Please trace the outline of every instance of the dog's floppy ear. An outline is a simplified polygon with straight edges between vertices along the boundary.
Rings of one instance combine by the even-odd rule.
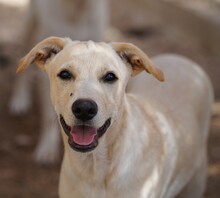
[[[39,66],[40,68],[44,69],[44,66],[47,61],[54,55],[60,52],[64,47],[68,38],[50,37],[46,39],[37,44],[27,55],[20,60],[19,65],[16,71],[16,73],[20,73],[26,69],[26,68],[32,64],[35,64]]]
[[[154,66],[153,65],[150,60],[148,56],[140,49],[134,45],[129,43],[125,43],[115,42],[110,44],[113,48],[124,61],[126,61],[126,63],[130,64],[132,68],[132,74],[130,75],[134,76],[144,70],[151,74],[157,79],[160,81],[164,81],[164,76],[162,71]]]

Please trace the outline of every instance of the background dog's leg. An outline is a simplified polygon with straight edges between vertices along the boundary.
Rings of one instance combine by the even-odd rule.
[[[34,155],[34,159],[37,163],[42,164],[52,164],[58,161],[60,152],[60,132],[57,123],[56,124],[55,120],[51,126],[49,123],[47,127],[42,129],[40,136],[39,141],[35,150]]]
[[[28,73],[23,74],[16,79],[15,87],[14,88],[12,97],[9,105],[10,111],[11,113],[15,114],[19,114],[26,113],[29,109],[31,105],[32,100],[31,97],[32,93],[31,92],[31,85],[32,87],[31,79],[32,77],[31,72],[29,69]]]
[[[47,77],[43,74],[39,73],[39,77],[40,79],[38,80],[39,84],[41,105],[39,106],[42,108],[40,112],[42,113],[40,121],[41,127],[41,132],[40,136],[39,141],[36,148],[34,157],[37,162],[45,164],[48,164],[56,162],[59,158],[60,150],[60,139],[61,141],[59,126],[58,127],[57,117],[53,109],[50,99],[49,82],[47,82]]]
[[[33,69],[28,69],[27,72],[16,77],[15,85],[14,87],[12,96],[9,105],[9,109],[11,113],[20,115],[18,114],[26,113],[29,109],[31,105],[32,101],[31,95],[32,95],[31,89],[32,87],[31,79],[33,78]],[[23,26],[21,29],[21,35],[22,39],[18,41],[21,47],[21,55],[22,57],[25,51],[25,54],[28,49],[29,51],[29,46],[32,46],[34,42],[35,38],[35,34],[37,27],[37,23],[35,11],[32,0],[30,5],[31,7],[26,14],[24,18],[24,21]]]

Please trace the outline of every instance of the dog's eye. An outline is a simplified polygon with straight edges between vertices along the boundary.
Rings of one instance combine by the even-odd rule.
[[[102,79],[104,82],[108,83],[112,83],[116,81],[117,80],[118,80],[117,76],[112,72],[109,72],[103,76]]]
[[[69,80],[73,77],[71,73],[69,71],[65,70],[61,71],[58,75],[58,77],[62,79],[63,80]]]

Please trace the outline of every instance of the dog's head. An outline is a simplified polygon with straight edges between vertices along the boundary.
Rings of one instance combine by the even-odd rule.
[[[147,55],[134,45],[126,43],[112,43],[108,44],[104,43],[84,42],[72,41],[67,38],[50,37],[37,45],[21,60],[17,72],[22,72],[25,68],[34,63],[47,72],[50,80],[51,94],[52,103],[59,118],[61,126],[68,137],[68,141],[70,145],[75,151],[86,152],[93,150],[98,144],[99,138],[101,138],[115,120],[117,120],[123,106],[125,94],[125,90],[129,77],[135,75],[144,70],[151,74],[160,81],[163,81],[163,73],[152,65]]]

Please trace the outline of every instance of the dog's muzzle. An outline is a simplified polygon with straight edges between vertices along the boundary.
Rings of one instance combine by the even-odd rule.
[[[93,150],[97,147],[99,138],[106,132],[109,127],[111,123],[111,118],[107,119],[103,125],[99,128],[96,128],[92,126],[84,125],[75,125],[71,127],[67,125],[62,115],[60,115],[60,122],[63,129],[66,134],[67,134],[68,138],[68,142],[72,149],[79,152],[88,152]]]

